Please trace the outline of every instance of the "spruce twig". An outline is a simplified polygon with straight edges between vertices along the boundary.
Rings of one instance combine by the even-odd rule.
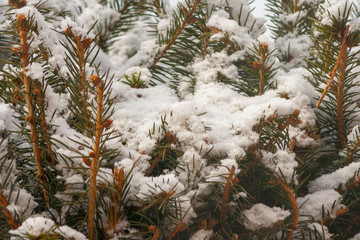
[[[184,20],[175,33],[167,44],[165,48],[160,52],[154,60],[153,62],[148,68],[151,70],[155,69],[157,64],[160,60],[166,53],[174,43],[179,35],[180,35],[182,31],[190,20],[194,13],[198,5],[201,1],[202,0],[195,0],[195,1],[191,9],[186,15]]]
[[[8,202],[4,195],[3,194],[1,190],[0,193],[0,207],[2,210],[3,215],[5,216],[6,220],[12,230],[16,229],[20,226],[19,225],[15,220],[10,212],[7,210]]]
[[[88,230],[88,235],[91,240],[95,239],[94,230],[94,216],[96,209],[96,196],[97,192],[96,187],[96,181],[100,151],[101,138],[103,130],[102,120],[103,108],[104,82],[100,80],[99,76],[93,75],[91,77],[91,81],[97,88],[97,115],[96,126],[95,141],[93,151],[93,156],[91,164],[90,185],[89,201]]]
[[[337,85],[337,116],[338,134],[340,146],[341,149],[345,147],[346,145],[346,134],[344,120],[344,88],[346,76],[346,72],[347,62],[346,64],[347,56],[347,37],[349,29],[349,24],[345,29],[341,45],[340,51],[339,72],[339,79]]]
[[[113,177],[115,181],[115,190],[111,194],[113,206],[110,208],[109,212],[108,225],[108,229],[111,230],[115,230],[116,226],[119,222],[120,215],[121,203],[122,193],[125,181],[124,169],[119,169],[115,167],[113,173]]]
[[[319,107],[328,90],[330,86],[333,82],[335,76],[340,64],[340,60],[343,53],[342,52],[346,51],[346,41],[346,40],[349,27],[348,25],[345,30],[345,32],[342,41],[339,54],[338,55],[337,60],[332,71],[331,71],[329,80],[326,86],[323,91],[321,96],[318,101],[316,105],[316,107]],[[323,62],[326,63],[326,62],[327,61]]]
[[[230,190],[230,188],[234,180],[233,181],[233,177],[235,173],[235,168],[236,167],[232,166],[229,172],[224,189],[223,198],[222,196],[221,213],[221,221],[222,227],[224,227],[226,222],[226,214],[228,209],[227,204],[228,199]]]
[[[290,202],[292,209],[293,213],[292,214],[292,220],[290,228],[290,230],[287,234],[285,239],[287,240],[291,240],[292,236],[294,232],[297,228],[297,226],[299,215],[299,209],[298,204],[296,200],[295,196],[290,187],[285,183],[279,179],[269,182],[272,184],[277,184],[281,186],[286,192]]]
[[[48,134],[48,129],[46,120],[45,115],[45,111],[44,96],[41,90],[41,86],[40,82],[36,81],[35,86],[34,94],[35,94],[40,111],[41,123],[41,125],[44,137],[48,152],[50,156],[52,165],[56,165],[56,160],[54,152],[52,151],[49,133]]]
[[[98,45],[102,48],[105,46],[106,42],[108,39],[111,33],[114,29],[116,25],[116,23],[112,24],[109,24],[107,27],[105,32],[99,36],[99,41]],[[127,2],[126,2],[122,8],[117,11],[118,13],[123,14],[124,14],[131,5],[132,1],[133,3],[135,1],[134,0]]]
[[[179,223],[173,230],[167,239],[168,240],[172,240],[178,232],[184,231],[186,229],[186,225],[184,225],[183,221],[180,221]]]
[[[28,112],[28,115],[25,120],[30,124],[31,132],[31,139],[34,156],[37,169],[37,176],[42,186],[44,196],[46,200],[48,207],[49,205],[49,197],[47,191],[45,187],[45,178],[42,167],[42,163],[41,158],[42,156],[39,144],[39,137],[38,130],[36,125],[35,116],[35,107],[33,101],[31,91],[32,93],[31,86],[32,81],[28,75],[27,77],[27,69],[29,65],[29,46],[27,41],[28,33],[26,27],[27,21],[25,15],[19,14],[17,17],[18,29],[21,45],[21,64],[23,72],[22,73],[23,82],[25,87],[25,95]]]
[[[160,229],[157,228],[152,225],[151,224],[148,228],[148,230],[154,233],[152,238],[150,239],[153,240],[157,240],[159,239],[160,235],[161,234]]]
[[[265,68],[266,54],[268,49],[268,45],[265,43],[260,43],[259,50],[260,57],[261,57],[259,69],[259,74],[260,78],[259,85],[259,95],[261,95],[264,93],[265,79]]]

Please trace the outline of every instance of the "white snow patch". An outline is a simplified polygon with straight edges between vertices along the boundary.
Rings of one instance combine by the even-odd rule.
[[[329,217],[333,218],[336,216],[336,212],[346,206],[340,203],[341,197],[339,193],[332,189],[328,189],[326,190],[322,190],[309,194],[304,197],[297,198],[297,201],[300,208],[299,213],[303,215],[312,216],[316,220],[321,220],[322,218]],[[323,216],[322,208],[324,211],[325,216]],[[306,216],[302,218],[307,218]]]
[[[313,193],[317,191],[329,189],[335,189],[341,185],[343,185],[353,177],[356,172],[360,169],[360,162],[354,162],[329,174],[326,174],[321,176],[309,183],[309,193]]]
[[[249,209],[244,211],[243,213],[246,218],[244,222],[244,226],[248,229],[254,231],[258,230],[258,229],[270,227],[274,224],[280,221],[282,221],[287,217],[291,215],[291,213],[278,207],[273,207],[271,208],[261,203],[258,203],[253,206]]]

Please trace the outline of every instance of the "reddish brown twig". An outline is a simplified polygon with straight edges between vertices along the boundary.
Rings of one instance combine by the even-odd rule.
[[[233,177],[235,173],[235,168],[233,165],[230,170],[225,184],[224,191],[222,199],[221,212],[221,223],[223,227],[225,226],[226,218],[226,214],[228,209],[227,204],[228,199],[229,195],[230,189],[233,183]]]
[[[194,4],[191,9],[185,16],[184,20],[180,26],[167,44],[165,48],[160,52],[154,60],[152,64],[148,67],[151,71],[152,70],[156,68],[156,65],[159,61],[166,53],[174,43],[175,41],[183,30],[188,22],[192,19],[191,18],[195,11],[198,5],[201,1],[202,0],[195,0]]]
[[[160,229],[156,228],[152,225],[151,224],[148,228],[148,230],[154,233],[153,238],[152,236],[151,240],[158,240],[160,236],[161,232],[160,233]]]
[[[10,212],[7,210],[8,202],[4,195],[3,194],[1,190],[0,193],[0,207],[2,210],[3,215],[5,216],[6,220],[12,230],[16,229],[20,226],[19,225],[15,220]]]
[[[259,95],[261,95],[264,93],[265,77],[265,68],[266,54],[268,49],[268,45],[265,43],[260,43],[259,48],[259,53],[261,57],[259,68],[259,75],[260,79],[259,84]]]
[[[346,62],[347,58],[347,45],[346,45],[349,26],[347,26],[345,30],[340,50],[339,72],[339,76],[337,86],[337,115],[338,135],[340,146],[339,146],[342,150],[346,145],[346,134],[344,122],[344,90],[346,74],[346,70],[347,64]]]
[[[161,9],[159,4],[159,0],[154,0],[154,5],[156,9],[156,11],[159,16],[161,15]]]
[[[336,211],[335,216],[336,214],[336,217],[340,216],[344,214],[349,211],[349,209],[345,207],[343,208],[342,208]],[[322,219],[322,221],[327,222],[333,219],[332,217],[329,217]]]
[[[347,160],[345,164],[348,165],[350,164],[353,158],[353,157],[360,145],[360,139],[358,139],[356,143],[355,143],[351,149],[348,149],[348,153]]]
[[[44,198],[49,206],[49,197],[47,191],[45,187],[45,178],[42,167],[41,154],[39,143],[39,137],[34,114],[35,110],[32,95],[32,82],[29,76],[27,76],[27,69],[29,65],[29,48],[28,41],[27,21],[25,15],[19,14],[17,18],[18,29],[21,46],[21,64],[23,72],[22,73],[23,82],[25,87],[25,97],[28,111],[28,115],[25,120],[29,123],[31,131],[31,141],[34,154],[35,161],[37,169],[37,177],[42,187]]]
[[[184,231],[186,229],[186,225],[184,225],[183,221],[180,221],[179,223],[173,230],[167,239],[170,240],[172,240],[178,232]]]
[[[346,67],[347,47],[346,43],[347,41],[347,35],[349,30],[349,26],[346,26],[340,47],[340,51],[338,56],[334,67],[330,74],[330,78],[323,91],[321,96],[316,104],[316,107],[319,107],[321,103],[324,98],[326,93],[333,82],[337,71],[340,67],[339,74],[339,80],[338,80],[336,96],[337,102],[337,113],[338,135],[340,144],[340,148],[343,148],[346,144],[346,139],[344,125],[343,102],[343,95],[345,76]]]
[[[91,78],[92,83],[97,86],[97,117],[96,126],[95,141],[93,151],[93,156],[90,168],[91,173],[90,174],[90,185],[89,202],[88,225],[88,235],[90,240],[95,239],[94,230],[94,216],[96,209],[96,196],[97,192],[96,185],[96,180],[98,168],[98,163],[100,154],[100,150],[101,136],[103,131],[102,118],[103,104],[104,82],[100,80],[98,76],[93,75]]]
[[[123,169],[114,168],[113,175],[113,176],[115,183],[115,189],[116,190],[111,193],[112,202],[113,206],[109,208],[108,227],[109,230],[115,230],[116,226],[119,222],[120,216],[121,202],[122,194],[125,178],[124,172]]]
[[[281,186],[286,192],[288,197],[289,198],[292,209],[292,220],[290,228],[290,230],[287,234],[285,239],[287,240],[291,240],[293,233],[297,228],[297,226],[299,215],[299,208],[295,197],[294,194],[289,186],[281,180],[277,179],[270,182],[272,184],[277,184]]]
[[[85,54],[86,50],[87,49],[91,46],[92,40],[91,38],[83,38],[83,36],[78,35],[72,31],[70,27],[68,27],[64,32],[67,36],[71,36],[75,41],[76,45],[76,54],[78,63],[80,80],[79,83],[78,87],[81,91],[82,105],[82,110],[84,117],[85,121],[86,135],[91,138],[90,127],[91,129],[90,118],[90,112],[88,109],[88,104],[87,102],[89,97],[88,96],[88,86],[86,76],[86,58]]]

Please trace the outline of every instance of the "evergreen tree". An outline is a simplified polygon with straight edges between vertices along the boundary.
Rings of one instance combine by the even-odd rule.
[[[265,20],[252,15],[252,1],[242,0],[183,0],[174,5],[166,0],[97,0],[83,1],[47,0],[0,0],[0,49],[4,63],[0,73],[0,239],[7,239],[248,239],[358,239],[360,235],[360,176],[359,84],[360,2],[348,0],[267,0],[272,41],[265,36]]]

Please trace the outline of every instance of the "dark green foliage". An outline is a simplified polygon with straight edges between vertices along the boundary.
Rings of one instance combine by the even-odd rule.
[[[320,126],[320,133],[322,138],[335,149],[342,149],[344,146],[344,137],[348,135],[350,131],[350,127],[353,123],[354,115],[357,111],[356,100],[358,97],[358,93],[352,90],[357,84],[353,81],[360,74],[352,70],[359,65],[357,59],[358,51],[351,48],[359,43],[359,31],[350,32],[347,36],[344,36],[346,27],[348,24],[352,6],[345,6],[344,13],[339,13],[343,17],[339,20],[334,16],[332,19],[332,25],[323,25],[319,22],[315,22],[315,29],[320,33],[312,37],[315,44],[313,51],[311,51],[312,55],[308,63],[308,70],[312,73],[313,79],[311,82],[321,94],[324,90],[324,85],[320,86],[322,84],[327,84],[333,73],[335,80],[327,92],[323,101],[319,107],[318,118]],[[340,56],[340,48],[344,37],[346,37],[346,47],[348,48],[345,61],[339,60]],[[339,84],[343,84],[343,88],[339,91]],[[339,128],[339,120],[342,124]],[[342,70],[339,63],[344,67]]]
[[[158,34],[158,38],[157,43],[162,47],[156,55],[153,62],[147,67],[152,71],[153,77],[156,81],[163,82],[171,77],[173,86],[176,87],[182,78],[188,78],[188,81],[191,81],[190,73],[186,67],[192,62],[196,54],[202,51],[200,38],[205,33],[206,11],[206,4],[204,1],[194,0],[186,0],[185,5],[179,4],[173,14],[174,21],[172,21],[165,34]],[[159,1],[159,7],[162,7],[161,1]],[[156,84],[152,80],[150,84]],[[164,11],[162,8],[160,11]]]
[[[175,169],[178,165],[178,158],[183,155],[183,151],[180,150],[181,145],[176,137],[170,132],[167,129],[166,115],[163,117],[161,117],[161,125],[158,130],[161,135],[157,140],[156,147],[150,155],[152,159],[150,161],[151,165],[146,174],[149,176],[158,176],[162,174],[166,170],[171,170]],[[152,131],[153,132],[149,131],[149,135],[151,136],[155,134],[156,128],[154,124]]]

